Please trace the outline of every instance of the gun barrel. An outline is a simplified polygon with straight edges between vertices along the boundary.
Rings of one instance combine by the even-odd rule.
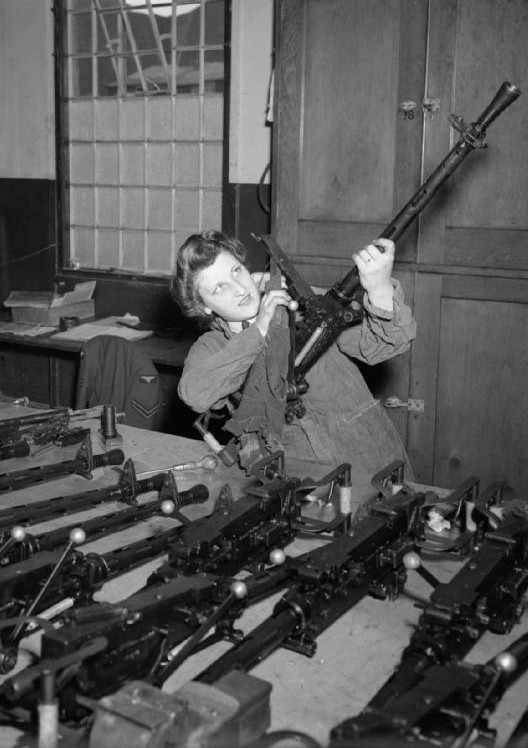
[[[423,210],[444,183],[460,165],[464,160],[482,141],[487,127],[511,104],[520,96],[521,91],[513,84],[504,82],[488,105],[467,132],[463,132],[459,140],[435,170],[379,236],[395,241],[401,236],[410,224]],[[359,283],[358,267],[354,267],[334,288],[338,296],[345,300],[352,300],[357,292]]]

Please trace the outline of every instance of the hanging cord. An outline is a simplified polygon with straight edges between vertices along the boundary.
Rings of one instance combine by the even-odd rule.
[[[4,267],[15,264],[15,263],[25,261],[25,260],[45,252],[51,249],[56,247],[55,242],[49,245],[32,253],[25,255],[21,257],[6,261],[7,262],[0,262],[0,267]]]
[[[264,182],[267,175],[271,170],[271,161],[266,166],[260,178],[259,183],[257,187],[257,199],[260,206],[264,212],[269,216],[271,212],[271,207],[270,202],[265,200],[263,194]]]

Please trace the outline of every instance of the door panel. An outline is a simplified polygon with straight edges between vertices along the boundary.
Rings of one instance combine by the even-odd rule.
[[[275,210],[273,231],[284,250],[296,255],[302,269],[305,254],[325,265],[328,258],[350,262],[352,252],[379,233],[419,186],[422,131],[422,116],[407,118],[399,108],[400,100],[411,100],[420,103],[423,89],[427,24],[427,0],[353,0],[282,0],[278,4],[278,54],[277,81],[278,99],[274,142],[273,177]],[[400,257],[415,257],[415,236],[399,246]]]
[[[272,181],[273,203],[272,231],[283,248],[291,255],[303,277],[317,285],[331,285],[349,270],[352,252],[377,236],[438,166],[461,135],[448,123],[452,112],[471,122],[480,115],[504,80],[522,87],[528,76],[528,4],[523,0],[277,0],[277,64]],[[516,492],[528,492],[528,477],[523,460],[526,451],[527,430],[521,415],[528,405],[522,379],[528,363],[528,173],[524,156],[528,147],[528,94],[523,95],[489,127],[487,149],[474,149],[397,243],[395,274],[402,281],[419,327],[411,352],[366,374],[376,396],[424,400],[424,412],[394,411],[390,413],[405,439],[417,479],[451,486],[473,472],[484,482],[504,475]],[[415,102],[414,118],[406,117],[400,106],[403,101]]]
[[[437,416],[434,480],[436,485],[455,486],[471,473],[480,476],[482,487],[497,479],[507,479],[517,495],[528,485],[528,420],[528,390],[525,385],[528,368],[528,304],[448,298],[444,298],[441,305]]]

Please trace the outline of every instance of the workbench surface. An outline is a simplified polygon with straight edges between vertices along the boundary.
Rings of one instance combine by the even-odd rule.
[[[365,598],[319,636],[315,655],[312,659],[282,648],[274,652],[250,672],[272,683],[271,703],[272,729],[297,729],[309,734],[323,745],[327,744],[330,729],[345,719],[356,715],[392,673],[420,615],[414,597],[427,598],[431,590],[417,573],[410,571],[405,593],[393,602]],[[172,465],[198,459],[207,453],[207,446],[200,441],[118,425],[126,458],[133,459],[137,474],[154,469],[162,471]],[[0,509],[117,483],[120,476],[117,468],[96,469],[92,482],[74,475],[36,486],[0,495]],[[214,473],[195,471],[176,474],[180,491],[202,482],[209,487],[210,497],[206,504],[185,508],[184,513],[191,519],[209,513],[222,486],[228,482],[236,499],[250,480],[238,469],[220,465]],[[526,674],[509,690],[490,721],[498,731],[497,747],[501,746],[527,705],[528,679]],[[82,546],[82,550],[101,553],[148,536],[178,522],[168,517],[154,517],[130,528]],[[161,557],[106,583],[95,599],[118,601],[140,588],[165,557]],[[164,690],[172,692],[191,679],[229,648],[230,644],[220,642],[189,658],[165,684]],[[508,635],[484,634],[467,658],[471,662],[483,662],[499,652],[528,628],[525,619]],[[54,448],[34,457],[12,459],[1,463],[0,472],[71,458],[77,449]],[[276,601],[285,593],[283,591],[249,608],[240,619],[239,626],[246,633],[271,612]],[[94,509],[33,526],[30,532],[39,532],[120,508],[125,505],[107,503]],[[292,462],[285,465],[288,475],[318,479],[329,471],[329,466]],[[459,559],[447,557],[428,566],[443,581],[447,581],[462,565]],[[352,467],[352,481],[356,498],[361,500],[374,495],[369,476],[355,475]],[[19,658],[18,669],[29,662],[29,652],[39,651],[39,634],[33,634],[22,642],[25,651]],[[0,748],[22,745],[19,731],[3,727],[0,731]],[[294,554],[309,550],[317,540],[297,539],[287,550]],[[25,414],[26,409],[0,403],[0,419]],[[91,421],[94,455],[105,450],[98,434],[99,422]],[[140,502],[153,500],[155,493],[140,496]]]

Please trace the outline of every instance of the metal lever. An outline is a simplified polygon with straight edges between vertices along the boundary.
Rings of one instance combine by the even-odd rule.
[[[214,471],[218,465],[218,460],[216,456],[211,454],[205,454],[200,460],[187,462],[176,464],[166,468],[162,468],[146,471],[139,473],[137,477],[141,478],[162,472],[168,472],[194,470]]]
[[[71,531],[69,542],[52,572],[25,614],[21,618],[19,624],[16,626],[9,639],[11,645],[16,644],[18,640],[22,637],[23,632],[34,612],[54,581],[71,551],[75,546],[83,543],[86,538],[86,534],[82,528],[75,528]]]

